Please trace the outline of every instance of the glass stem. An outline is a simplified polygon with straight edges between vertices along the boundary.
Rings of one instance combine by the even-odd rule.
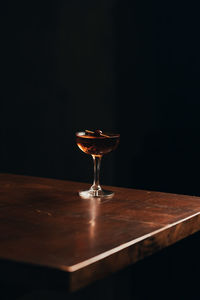
[[[99,178],[100,170],[101,160],[102,156],[98,156],[92,155],[94,164],[94,178],[93,185],[91,187],[92,190],[97,190],[97,191],[101,190],[100,184],[99,182]]]

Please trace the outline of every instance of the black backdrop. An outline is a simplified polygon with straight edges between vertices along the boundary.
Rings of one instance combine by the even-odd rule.
[[[200,167],[200,141],[199,137],[200,123],[199,115],[200,107],[200,89],[199,80],[200,67],[199,20],[197,4],[174,1],[113,1],[109,0],[95,1],[34,1],[7,1],[1,9],[2,29],[1,41],[2,59],[1,103],[0,108],[0,171],[30,175],[92,182],[92,160],[76,148],[74,135],[77,130],[98,128],[120,132],[121,140],[118,150],[103,159],[102,166],[101,181],[105,184],[190,194],[200,195],[199,173]]]

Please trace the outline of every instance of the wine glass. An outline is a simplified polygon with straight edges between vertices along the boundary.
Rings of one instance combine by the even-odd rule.
[[[114,192],[102,189],[99,182],[100,167],[101,161],[103,155],[115,150],[119,143],[120,138],[120,134],[108,133],[104,133],[100,130],[90,131],[92,130],[81,131],[76,133],[76,142],[78,146],[83,152],[92,156],[94,164],[94,180],[92,185],[89,190],[79,192],[80,197],[85,198],[92,198],[96,197],[101,198],[109,198],[113,196]]]

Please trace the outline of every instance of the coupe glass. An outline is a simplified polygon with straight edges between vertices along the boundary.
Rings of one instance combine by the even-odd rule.
[[[80,197],[85,198],[92,198],[96,197],[101,198],[111,198],[114,194],[112,191],[104,190],[101,187],[99,181],[100,168],[101,160],[103,155],[115,150],[119,143],[120,138],[120,134],[108,133],[104,133],[100,130],[91,131],[86,129],[85,131],[77,132],[76,135],[76,142],[78,146],[83,152],[92,156],[94,164],[94,180],[92,185],[89,190],[79,192]]]

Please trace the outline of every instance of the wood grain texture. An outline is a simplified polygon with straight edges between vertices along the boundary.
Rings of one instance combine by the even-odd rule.
[[[134,263],[200,230],[200,198],[192,196],[169,194],[157,192],[111,187],[109,188],[115,192],[115,196],[109,200],[84,200],[79,197],[77,192],[84,188],[88,188],[88,184],[74,182],[6,174],[0,174],[0,262],[1,270],[7,271],[2,276],[12,278],[21,282],[25,282],[33,280],[44,281],[52,286],[58,286],[70,291],[74,291],[110,274]]]

